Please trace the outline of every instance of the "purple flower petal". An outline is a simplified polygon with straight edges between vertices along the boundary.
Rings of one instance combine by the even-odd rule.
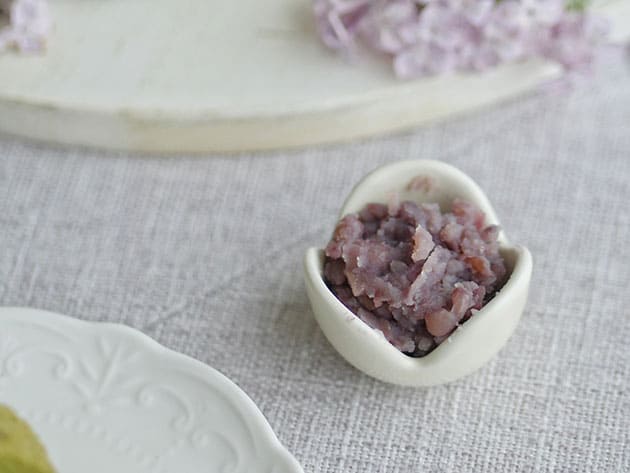
[[[32,53],[42,51],[45,46],[47,37],[51,28],[51,19],[47,0],[0,0],[0,17],[4,16],[8,18],[8,24],[0,29],[0,52],[9,48],[14,48],[21,52]]]
[[[560,63],[568,72],[587,70],[593,62],[597,52],[605,44],[608,28],[600,19],[588,13],[567,8],[567,0],[314,0],[315,9],[320,35],[324,43],[335,49],[346,49],[359,40],[369,49],[390,55],[397,77],[410,78],[447,73],[453,71],[477,71],[533,57],[541,57]]]

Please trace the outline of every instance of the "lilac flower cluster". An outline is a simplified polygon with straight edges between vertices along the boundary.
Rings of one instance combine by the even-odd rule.
[[[583,0],[314,0],[314,9],[321,39],[330,48],[348,51],[360,45],[391,57],[396,75],[402,78],[436,75],[456,71],[477,71],[487,69],[503,63],[517,61],[533,57],[541,57],[557,62],[570,71],[587,70],[593,61],[597,49],[606,41],[607,25],[604,20],[586,11]]]
[[[44,49],[47,37],[51,28],[51,20],[47,0],[0,0],[0,52],[12,48],[25,52],[37,52]]]

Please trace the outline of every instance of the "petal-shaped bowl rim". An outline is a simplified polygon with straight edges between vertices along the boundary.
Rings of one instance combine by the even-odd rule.
[[[379,331],[373,329],[357,317],[338,300],[323,281],[323,251],[317,247],[307,250],[304,260],[305,278],[309,295],[318,322],[333,345],[351,364],[370,375],[387,382],[406,385],[424,386],[448,382],[473,372],[490,359],[507,341],[517,324],[526,300],[532,269],[531,253],[524,247],[510,244],[502,228],[499,237],[500,250],[507,263],[509,276],[504,285],[494,298],[470,319],[453,332],[449,338],[427,356],[420,358],[412,358],[402,353],[390,344]],[[500,224],[492,205],[480,187],[468,176],[458,169],[442,162],[430,160],[413,160],[393,163],[375,169],[355,186],[342,207],[341,216],[360,210],[367,202],[383,202],[392,191],[403,191],[410,179],[417,175],[429,175],[437,181],[439,196],[430,194],[423,201],[437,201],[446,207],[455,196],[471,200],[485,212],[487,223]],[[479,345],[479,356],[470,339],[481,335],[491,338],[491,343]],[[358,339],[372,348],[365,363],[356,358],[369,351],[357,344]],[[347,336],[331,333],[330,324],[336,324],[339,332],[346,332]],[[456,361],[469,366],[465,368],[448,366]],[[328,314],[321,308],[321,304],[326,306]],[[493,325],[498,325],[498,329],[493,331]],[[339,346],[345,341],[349,346]],[[466,361],[469,355],[472,361]]]

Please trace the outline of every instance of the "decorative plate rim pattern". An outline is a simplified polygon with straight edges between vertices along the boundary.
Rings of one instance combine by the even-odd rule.
[[[216,443],[231,454],[231,460],[218,468],[224,473],[250,470],[252,463],[269,473],[304,473],[299,464],[278,439],[268,422],[253,401],[233,382],[212,367],[190,357],[167,348],[138,330],[121,324],[85,321],[48,311],[18,307],[0,307],[0,402],[10,402],[11,396],[5,393],[6,386],[19,387],[30,380],[21,378],[26,365],[35,372],[44,366],[63,394],[72,393],[72,411],[57,409],[48,412],[40,406],[21,402],[19,411],[27,414],[27,420],[33,420],[95,439],[107,445],[112,452],[135,457],[156,472],[163,468],[151,466],[151,458],[156,462],[172,452],[165,451],[158,456],[145,454],[129,439],[116,435],[97,425],[86,420],[92,414],[99,415],[99,409],[111,409],[107,416],[130,412],[123,409],[137,409],[129,413],[162,421],[165,415],[171,430],[164,428],[169,435],[176,431],[180,437],[172,448],[203,449],[210,443],[209,451]],[[175,407],[177,415],[159,407],[168,403]],[[180,378],[184,384],[174,386],[168,383]],[[86,419],[76,413],[77,409],[86,411]],[[33,342],[33,335],[44,340],[42,344]],[[77,399],[86,401],[78,408]],[[91,351],[87,352],[85,343],[89,343]],[[225,417],[212,417],[218,412]],[[100,359],[95,354],[102,353],[104,358]],[[163,371],[165,380],[158,379]]]

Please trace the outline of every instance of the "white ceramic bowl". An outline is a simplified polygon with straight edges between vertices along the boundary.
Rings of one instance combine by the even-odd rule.
[[[499,236],[500,249],[508,271],[508,279],[496,296],[477,313],[452,333],[450,337],[426,357],[412,358],[400,352],[387,341],[381,332],[371,328],[346,308],[327,287],[322,277],[324,257],[321,249],[311,248],[305,253],[304,264],[306,288],[316,318],[323,332],[334,347],[349,363],[369,375],[386,382],[411,386],[428,386],[450,382],[474,372],[493,357],[505,344],[515,329],[525,306],[532,272],[532,260],[530,252],[524,247],[510,244],[502,230]],[[443,210],[448,210],[453,199],[459,197],[473,202],[485,212],[487,223],[499,224],[496,214],[484,193],[472,179],[454,167],[438,161],[416,160],[399,162],[382,167],[369,174],[354,188],[341,210],[341,216],[358,211],[370,202],[386,202],[391,192],[399,192],[402,199],[420,202],[438,202]],[[411,192],[406,189],[410,179],[418,175],[431,176],[435,185],[430,192]]]

